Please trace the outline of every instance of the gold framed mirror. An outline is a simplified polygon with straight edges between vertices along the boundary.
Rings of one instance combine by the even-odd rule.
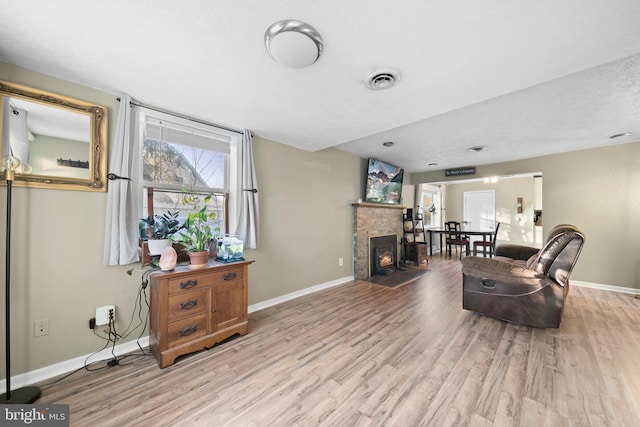
[[[0,128],[2,155],[12,155],[31,166],[32,170],[29,174],[16,173],[14,185],[31,187],[91,191],[106,191],[107,133],[107,108],[105,107],[38,89],[0,80]]]

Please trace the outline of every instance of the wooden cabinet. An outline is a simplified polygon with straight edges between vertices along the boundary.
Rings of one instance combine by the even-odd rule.
[[[210,261],[207,268],[189,270],[188,266],[177,266],[173,272],[156,272],[151,274],[150,283],[150,346],[156,357],[159,366],[163,368],[174,363],[175,359],[179,356],[210,347],[219,342],[236,334],[245,335],[248,331],[248,265],[254,261],[244,261],[226,264]]]

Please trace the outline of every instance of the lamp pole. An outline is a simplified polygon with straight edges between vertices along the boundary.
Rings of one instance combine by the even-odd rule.
[[[5,249],[6,258],[5,265],[5,343],[6,355],[5,359],[6,385],[6,401],[11,402],[10,347],[10,261],[11,229],[11,216],[12,182],[14,178],[14,171],[10,169],[6,169],[5,175],[7,190],[7,199],[6,226],[5,230],[6,236],[6,244]]]
[[[12,182],[15,177],[15,168],[7,167],[4,172],[7,188],[6,240],[5,288],[5,354],[6,376],[6,393],[0,395],[0,404],[19,404],[32,403],[40,397],[41,391],[39,387],[35,386],[28,386],[11,391],[11,370],[10,361],[11,357],[10,346],[10,265],[11,243],[11,212],[12,190]]]

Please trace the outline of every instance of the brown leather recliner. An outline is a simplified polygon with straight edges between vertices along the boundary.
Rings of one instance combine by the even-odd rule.
[[[564,307],[564,302],[569,290],[569,277],[583,246],[585,237],[575,226],[564,224],[552,228],[542,249],[532,254],[531,248],[508,245],[504,248],[496,247],[496,257],[488,258],[471,256],[462,259],[463,285],[463,308],[489,316],[518,324],[536,327],[559,327]],[[530,256],[527,260],[504,257],[508,254],[515,256]]]

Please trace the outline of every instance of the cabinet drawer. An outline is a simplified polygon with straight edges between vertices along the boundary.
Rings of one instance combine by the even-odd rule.
[[[208,293],[206,289],[201,289],[189,292],[183,292],[169,296],[168,301],[168,317],[169,321],[175,320],[196,314],[206,311],[207,305],[207,299]]]
[[[227,283],[232,281],[243,280],[243,269],[233,269],[231,270],[227,270],[219,272],[213,272],[207,275],[209,281],[215,284]]]
[[[201,274],[193,276],[169,280],[168,291],[170,295],[173,294],[190,290],[196,290],[216,284],[230,282],[228,281],[243,280],[243,269],[240,268],[236,269],[226,269],[222,271],[212,271],[205,274]]]
[[[174,347],[204,336],[207,334],[207,330],[206,313],[198,315],[169,323],[168,328],[168,348]]]
[[[169,295],[177,293],[192,290],[198,290],[203,289],[206,285],[211,283],[211,280],[207,280],[207,275],[197,275],[199,276],[194,276],[168,280],[168,291]]]

